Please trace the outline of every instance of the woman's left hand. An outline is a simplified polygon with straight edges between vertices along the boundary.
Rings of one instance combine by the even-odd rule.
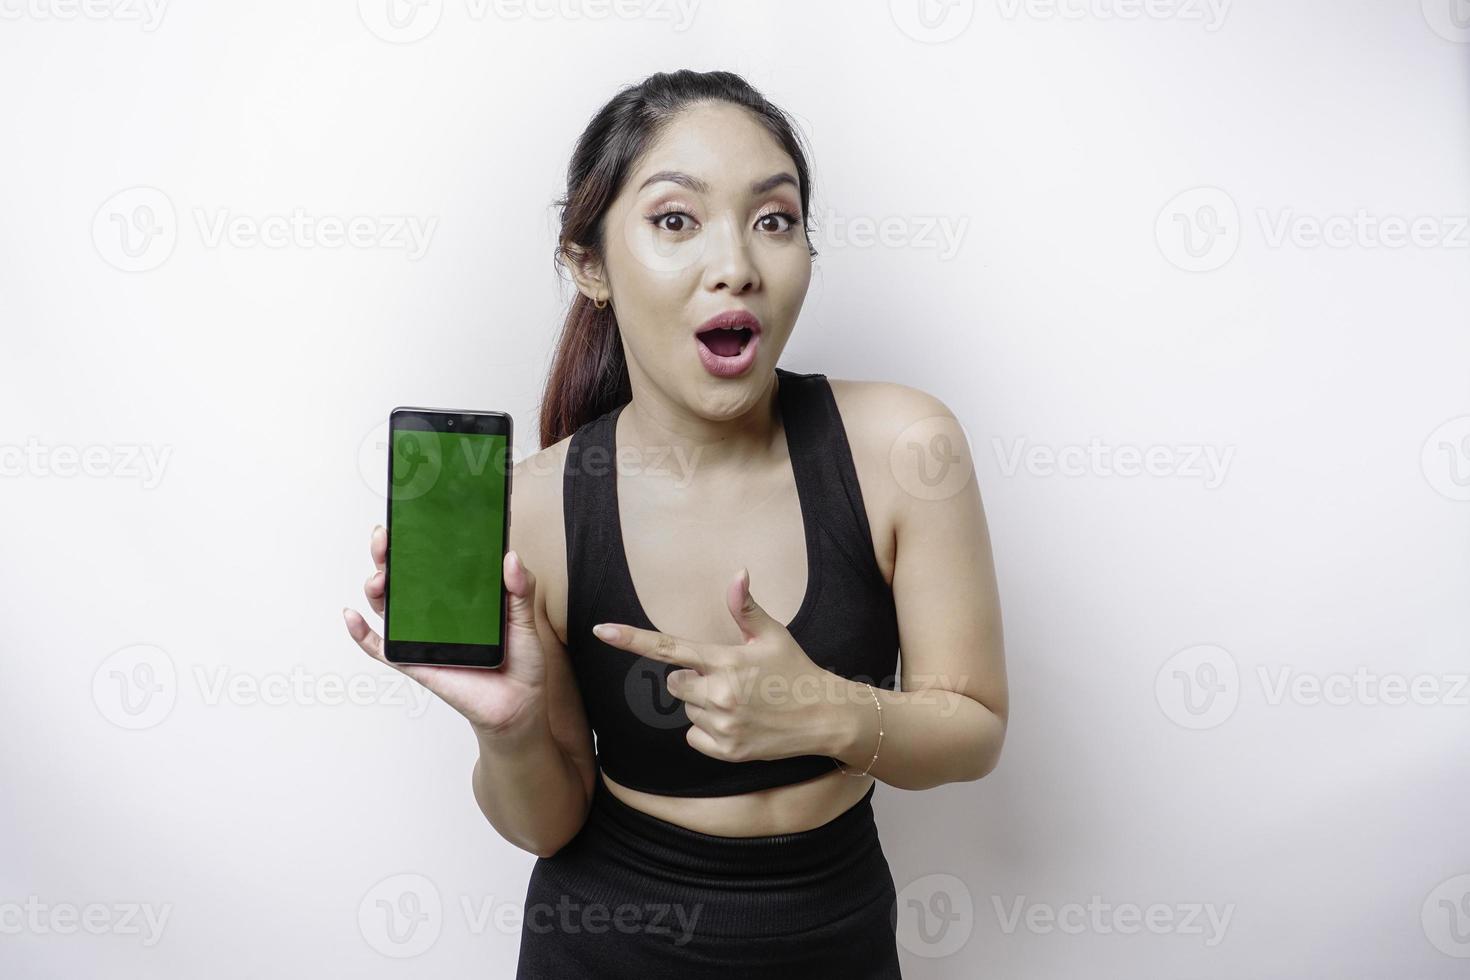
[[[840,703],[849,681],[814,664],[783,624],[769,615],[750,595],[748,570],[742,569],[726,592],[727,605],[745,640],[736,645],[701,642],[617,623],[599,624],[593,631],[610,646],[680,667],[667,675],[668,692],[684,702],[691,725],[685,737],[690,745],[708,756],[727,761],[771,760],[806,754],[829,754],[836,712],[829,709]]]

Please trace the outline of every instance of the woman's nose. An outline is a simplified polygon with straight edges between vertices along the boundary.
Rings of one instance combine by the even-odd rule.
[[[727,216],[717,222],[707,231],[710,237],[707,243],[705,275],[705,288],[714,289],[725,288],[734,293],[741,293],[757,287],[759,282],[758,273],[750,253],[749,242],[740,224]]]

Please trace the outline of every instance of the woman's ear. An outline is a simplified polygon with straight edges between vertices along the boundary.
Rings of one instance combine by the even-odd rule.
[[[570,244],[564,247],[563,254],[565,262],[579,290],[593,301],[609,299],[609,294],[602,265],[590,252],[575,244]]]

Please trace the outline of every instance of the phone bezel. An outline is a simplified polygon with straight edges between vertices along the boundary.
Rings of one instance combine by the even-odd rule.
[[[422,421],[432,431],[505,436],[503,468],[505,483],[502,535],[501,568],[509,546],[513,470],[512,459],[513,420],[508,413],[496,411],[467,411],[398,405],[390,411],[389,422],[385,526],[388,530],[382,635],[384,658],[393,663],[497,669],[503,665],[508,621],[508,593],[502,573],[500,591],[501,642],[497,644],[467,644],[389,639],[389,618],[391,606],[393,529],[393,435],[402,428],[425,429],[419,425],[403,426],[406,420]]]

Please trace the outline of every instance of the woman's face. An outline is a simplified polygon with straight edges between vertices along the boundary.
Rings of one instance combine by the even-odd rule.
[[[732,418],[750,410],[763,395],[801,309],[812,274],[793,160],[747,110],[720,102],[693,106],[673,118],[637,163],[604,218],[602,282],[579,283],[590,296],[608,298],[616,313],[631,376],[707,418]],[[758,328],[706,334],[707,344],[697,336],[713,316],[731,311],[746,311],[758,321]]]

